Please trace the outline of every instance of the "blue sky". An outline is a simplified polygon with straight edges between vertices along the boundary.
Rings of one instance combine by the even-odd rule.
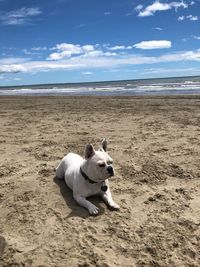
[[[132,79],[180,76],[200,75],[200,0],[148,1],[128,0],[30,0],[0,0],[0,86],[13,85],[47,83],[81,82],[111,80]]]

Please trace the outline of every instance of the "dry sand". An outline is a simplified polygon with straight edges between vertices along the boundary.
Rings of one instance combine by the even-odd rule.
[[[0,267],[37,267],[112,266],[185,267],[200,267],[200,120],[200,96],[180,97],[112,97],[0,97]],[[121,211],[110,211],[98,197],[92,197],[91,201],[100,207],[100,215],[95,217],[89,216],[87,211],[76,204],[70,191],[63,182],[54,178],[54,169],[65,154],[71,151],[83,155],[85,144],[91,142],[97,147],[104,136],[109,140],[109,152],[115,162],[116,176],[109,181],[114,199],[121,207]]]

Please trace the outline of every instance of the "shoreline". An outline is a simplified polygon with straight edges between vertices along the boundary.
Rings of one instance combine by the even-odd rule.
[[[4,88],[0,88],[0,95],[30,95],[46,96],[50,95],[55,96],[92,96],[90,95],[99,96],[127,96],[160,95],[177,95],[184,94],[188,95],[193,94],[200,94],[200,77],[195,77],[168,78],[145,79],[135,80],[110,81],[106,82],[94,82],[82,83],[66,84],[68,83],[60,84],[49,84],[39,85],[17,86]]]
[[[45,94],[40,93],[18,94],[0,94],[0,97],[168,97],[172,96],[177,97],[186,96],[190,97],[191,96],[200,96],[200,90],[199,92],[187,93],[178,92],[168,93],[153,93],[155,92],[147,93],[115,93],[111,92],[105,93],[100,92],[96,91],[98,92],[88,93],[54,93],[43,93]]]
[[[171,99],[172,98],[186,98],[193,99],[200,98],[200,94],[156,94],[147,94],[143,95],[0,95],[0,99],[3,98],[45,98],[131,98],[135,99],[140,98],[148,98],[146,99],[160,98],[162,99],[167,98]]]

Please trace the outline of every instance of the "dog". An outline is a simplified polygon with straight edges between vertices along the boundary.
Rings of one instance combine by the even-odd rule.
[[[106,139],[103,139],[100,149],[96,151],[95,150],[92,144],[87,144],[85,148],[85,158],[82,158],[80,155],[72,153],[67,154],[61,161],[56,170],[56,177],[61,179],[65,179],[67,185],[73,192],[73,196],[76,202],[81,206],[87,209],[91,215],[97,215],[99,211],[98,207],[97,207],[85,198],[94,195],[100,195],[105,203],[113,210],[118,210],[119,206],[113,201],[111,193],[109,188],[109,184],[108,179],[114,175],[113,161],[106,151],[107,151],[107,143]]]

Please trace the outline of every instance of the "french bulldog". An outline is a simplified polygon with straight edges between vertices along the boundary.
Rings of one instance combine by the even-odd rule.
[[[113,201],[109,187],[108,179],[114,175],[113,161],[106,151],[107,151],[107,143],[106,139],[103,139],[100,149],[96,151],[95,150],[92,144],[87,144],[85,148],[85,156],[83,159],[80,155],[72,153],[67,154],[61,161],[56,170],[56,177],[61,179],[65,179],[67,185],[73,192],[73,196],[77,203],[81,206],[87,209],[91,215],[97,215],[99,211],[98,207],[97,207],[85,198],[94,195],[99,194],[103,200],[111,209],[118,210],[119,206]]]

